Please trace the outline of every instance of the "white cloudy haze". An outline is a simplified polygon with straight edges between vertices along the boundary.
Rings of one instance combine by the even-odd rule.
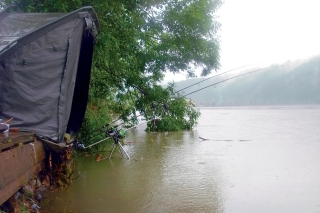
[[[320,54],[320,29],[319,25],[320,15],[320,0],[315,0],[225,0],[218,12],[219,20],[222,25],[220,33],[221,54],[221,71],[226,71],[238,67],[250,64],[260,63],[267,64],[280,63],[288,60],[303,59]],[[168,75],[164,81],[171,81],[174,77],[175,81],[185,79],[184,75]]]

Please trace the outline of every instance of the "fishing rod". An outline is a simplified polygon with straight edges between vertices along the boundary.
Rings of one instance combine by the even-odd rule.
[[[224,74],[230,72],[246,67],[248,67],[253,65],[255,64],[249,64],[251,65],[247,65],[235,68],[224,72],[213,76],[205,79],[201,81],[194,84],[190,85],[175,92],[175,93],[180,94],[178,93],[186,89],[203,82],[213,78]],[[109,123],[104,124],[104,125],[99,128],[92,131],[91,134],[93,134],[97,132],[102,133],[103,133],[103,129],[115,123],[123,118],[123,116],[119,116],[119,118]],[[147,93],[137,86],[135,84],[133,87],[137,89],[138,91],[144,95],[147,95]],[[162,104],[165,109],[165,111],[168,111],[169,107],[167,103],[164,103]],[[100,134],[96,134],[88,138],[86,139],[89,140],[90,140]],[[154,103],[152,103],[153,110],[156,108]],[[141,116],[141,114],[137,116],[134,117],[136,118]],[[123,121],[122,125],[124,123]],[[134,112],[133,114],[135,114]],[[146,118],[146,115],[145,116]]]
[[[83,139],[90,140],[96,137],[100,134],[104,132],[104,130],[103,129],[111,125],[112,124],[113,124],[121,119],[121,117],[119,117],[119,118],[109,123],[107,123],[96,129],[91,132],[91,134],[94,134],[95,135],[91,135],[90,137],[88,136]],[[98,133],[96,134],[93,133]]]
[[[287,65],[282,65],[280,66],[275,66],[257,69],[252,71],[250,71],[234,76],[220,81],[209,85],[191,92],[189,93],[176,98],[174,100],[170,100],[169,102],[162,103],[165,100],[160,101],[160,104],[161,102],[166,112],[170,111],[169,110],[169,103],[180,99],[205,89],[219,84],[245,75],[263,71],[286,66]],[[184,88],[177,91],[173,94],[180,95],[182,95],[178,92],[180,92],[195,85],[218,76],[229,72],[234,71],[238,69],[250,66],[255,64],[253,64],[249,65],[243,66],[233,69],[227,71],[205,79],[201,81]],[[153,101],[152,104],[153,112],[156,110],[155,101]]]
[[[122,120],[126,120],[124,119],[125,115],[120,115],[117,119],[105,124],[98,128],[92,131],[91,134],[93,134],[97,132],[102,133],[105,131],[103,129],[117,122],[122,119]],[[100,134],[96,134],[94,135],[90,136],[92,137],[87,137],[84,139],[89,140],[90,140],[99,135]],[[135,119],[137,120],[138,117],[142,115],[136,116],[135,112],[133,112],[134,116],[131,120],[130,118],[129,121]],[[145,95],[147,94],[145,93],[140,89],[136,86],[134,86],[134,87],[139,90],[138,91],[144,94]],[[128,121],[126,121],[120,124],[117,125],[121,125]],[[129,113],[128,117],[130,115]],[[130,95],[131,97],[131,92]]]
[[[219,84],[232,79],[249,74],[253,73],[267,70],[281,67],[286,66],[284,65],[282,66],[275,66],[264,68],[258,69],[240,74],[226,79],[220,81],[202,88],[198,89],[187,94],[181,96],[169,101],[165,102],[163,101],[165,100],[160,101],[160,103],[163,107],[166,113],[167,112],[169,111],[169,105],[170,101],[171,103],[182,98],[184,98],[187,96],[205,89]],[[252,65],[247,65],[245,66],[239,67],[216,75],[209,78],[203,80],[195,84],[193,84],[178,91],[173,94],[181,95],[179,92],[190,87],[203,82],[205,81],[226,73],[242,68],[247,67]],[[151,107],[152,105],[153,116],[154,116],[156,108],[157,108],[156,103],[155,101],[152,101]],[[148,117],[146,114],[143,116]],[[138,117],[142,115],[140,113],[140,115]]]
[[[106,136],[107,137],[103,139],[86,147],[80,142],[76,142],[76,147],[80,149],[86,149],[90,148],[107,140],[112,138],[114,141],[113,147],[111,153],[109,157],[110,160],[112,156],[117,145],[122,156],[122,158],[125,154],[129,160],[130,158],[130,157],[124,149],[120,141],[120,139],[121,139],[125,138],[126,132],[138,126],[149,122],[157,119],[161,119],[161,117],[155,116],[151,119],[147,120],[146,121],[133,126],[129,128],[123,129],[118,129],[119,125],[116,125],[110,128],[105,131]]]
[[[121,120],[125,120],[124,117],[125,117],[124,115],[120,115],[117,119],[107,123],[96,129],[92,131],[91,130],[91,136],[89,137],[90,136],[85,137],[86,140],[90,140],[96,137],[100,134],[104,132],[104,128],[108,127],[117,122]],[[131,120],[138,119],[136,118],[140,116],[136,116],[130,119],[129,118],[129,122]],[[126,123],[124,122],[120,124],[117,125],[123,125],[121,124]],[[93,134],[96,133],[98,134],[92,135]]]
[[[200,91],[205,89],[216,85],[227,81],[233,79],[253,73],[263,71],[270,69],[282,67],[287,66],[285,65],[281,66],[277,66],[265,68],[263,68],[251,71],[241,74],[225,79],[215,83],[209,85],[194,91],[184,95],[176,99],[175,100],[186,97],[187,96],[191,94],[193,94]]]
[[[138,126],[158,119],[161,120],[162,118],[161,116],[157,116],[155,115],[155,111],[157,107],[155,101],[152,101],[151,107],[152,106],[153,115],[151,119],[146,119],[146,121],[144,122],[140,122],[137,124],[131,127],[124,129],[118,129],[118,127],[126,123],[128,121],[125,121],[118,125],[116,125],[105,130],[105,134],[106,138],[89,145],[85,147],[81,142],[77,144],[78,148],[85,149],[87,149],[99,144],[107,140],[112,138],[114,141],[113,147],[110,155],[109,158],[110,159],[117,145],[122,156],[122,158],[125,154],[129,160],[130,158],[128,154],[127,154],[122,145],[119,139],[123,139],[125,137],[125,133],[130,130]],[[282,67],[283,66],[272,66],[274,67],[263,68],[243,73],[217,82],[196,90],[170,101],[171,102],[178,100],[187,96],[208,88],[233,79],[250,74],[270,69]],[[105,125],[101,128],[98,130],[102,131],[102,129],[109,126],[117,121],[121,119],[121,116],[120,118],[112,122]],[[168,111],[169,107],[167,102],[163,104],[165,110]],[[143,115],[141,114],[138,116],[134,113],[134,117],[137,121],[137,117]],[[144,117],[148,117],[144,111]],[[214,76],[215,77],[219,75]]]
[[[124,124],[126,122],[124,122],[118,125],[116,125],[110,128],[105,131],[107,137],[99,141],[89,145],[85,147],[83,144],[79,146],[79,148],[84,149],[86,149],[91,148],[91,147],[101,143],[111,138],[109,133],[111,132],[109,131],[116,131],[120,125]],[[153,118],[145,121],[141,123],[135,125],[131,127],[125,129],[122,131],[126,132],[136,127],[144,124],[154,120],[161,120],[161,117],[159,116],[154,116]]]
[[[248,67],[256,64],[249,64],[251,65],[247,65],[239,67],[223,72],[208,78],[206,78],[203,80],[196,83],[190,85],[175,92],[178,93],[179,93],[179,92],[191,87],[198,84],[213,78],[227,73],[243,68]]]
[[[141,110],[139,115],[136,115],[136,112],[132,112],[133,116],[131,119],[127,120],[126,120],[123,117],[125,116],[119,116],[119,118],[109,123],[107,123],[101,127],[95,130],[90,134],[92,134],[99,131],[99,134],[96,134],[90,137],[85,138],[86,140],[90,140],[102,133],[105,132],[104,128],[108,127],[112,124],[113,124],[122,119],[125,120],[121,123],[116,126],[120,126],[126,123],[133,121],[138,121],[138,117],[144,116],[147,120],[149,117],[145,111],[146,110],[142,110],[144,111],[142,115],[141,113],[143,112]],[[156,116],[154,112],[156,108],[155,105],[154,101],[152,104],[153,110],[153,115],[151,116],[154,118],[149,120],[155,120],[155,116]],[[107,139],[103,139],[102,141],[99,141],[91,145],[94,145],[99,143]],[[91,146],[85,147],[80,144],[80,148],[85,149],[83,148],[88,148]],[[135,127],[135,126],[136,125],[132,126]]]
[[[99,134],[97,132],[102,133],[104,132],[104,128],[108,127],[113,124],[120,120],[121,120],[122,116],[119,116],[119,118],[109,123],[107,123],[100,127],[92,131],[91,134],[97,133],[97,134],[94,135],[90,137],[85,138],[86,140],[90,140],[98,136]]]
[[[251,64],[239,67],[229,70],[226,71],[205,79],[190,85],[179,90],[174,92],[174,94],[178,95],[182,95],[181,97],[174,99],[180,99],[190,94],[185,95],[180,94],[179,92],[180,92],[193,86],[203,82],[227,73],[247,67],[258,64],[256,62],[255,64]],[[162,103],[162,104],[167,112],[169,108],[168,103]],[[256,73],[258,71],[270,69],[276,67],[268,67],[270,68],[265,68],[257,70],[256,69]],[[171,100],[170,102],[174,101],[175,100]],[[249,72],[245,74],[247,74],[251,73]],[[202,90],[201,88],[199,91]],[[197,91],[192,92],[194,93]],[[142,94],[146,95],[145,93]],[[220,83],[222,83],[221,81]],[[191,94],[193,93],[189,93]],[[163,102],[162,100],[161,102]]]
[[[178,100],[187,96],[205,89],[216,85],[227,81],[238,77],[253,73],[270,69],[282,67],[283,66],[275,66],[271,67],[263,68],[251,71],[231,77],[220,81],[202,88],[196,90],[182,96],[178,97],[173,100],[169,101],[172,102]],[[180,95],[179,92],[190,87],[223,74],[242,68],[247,67],[252,65],[247,65],[245,66],[239,67],[216,75],[209,78],[207,78],[195,84],[193,84],[180,90],[174,93]],[[153,114],[152,118],[148,120],[144,123],[147,123],[151,121],[155,121],[155,111],[157,107],[155,101],[152,101],[152,114]],[[105,124],[105,125],[98,129],[102,133],[103,133],[103,129],[120,120],[124,116],[120,116],[118,119],[110,123]],[[93,146],[98,144],[110,138],[111,137],[108,137],[90,145],[86,147],[82,146],[83,149],[90,148]],[[166,113],[169,111],[169,107],[168,102],[162,104]],[[145,111],[146,110],[139,110],[140,112],[144,112],[143,115],[146,119],[148,119],[148,117]],[[134,111],[134,116],[133,118],[129,120],[136,119],[136,121],[138,117],[142,116],[142,114],[141,114],[137,116]],[[116,126],[119,126],[124,124],[129,121],[127,121],[125,121],[120,124]],[[144,124],[142,123],[140,124],[134,125],[132,128],[134,128],[139,125]],[[130,129],[129,127],[126,131]],[[96,134],[94,137],[97,136]]]
[[[219,84],[236,78],[250,74],[267,70],[271,69],[278,68],[286,66],[287,65],[283,65],[281,66],[275,66],[264,68],[258,69],[251,71],[246,72],[229,78],[225,79],[215,83],[209,85],[191,92],[182,96],[178,97],[173,100],[169,101],[169,103],[172,102],[173,102],[182,98],[185,98],[187,96],[195,93],[208,88]],[[169,107],[168,102],[166,103],[162,104],[167,112],[169,109]],[[151,104],[153,105],[156,103],[154,102]],[[178,94],[180,95],[179,92]],[[184,89],[186,89],[185,87]]]
[[[107,123],[105,124],[98,129],[97,129],[92,132],[102,131],[102,129],[107,127],[113,124],[122,119],[123,116],[119,116],[118,119],[111,121],[113,122]]]
[[[216,85],[238,77],[245,76],[245,75],[253,73],[267,70],[277,68],[286,66],[287,65],[283,65],[281,66],[275,66],[264,68],[259,69],[251,71],[246,72],[229,78],[225,79],[215,83],[209,85],[191,92],[187,94],[185,94],[172,100],[169,101],[172,102],[173,102],[182,98],[184,98],[189,95],[200,91],[205,89]],[[188,88],[204,81],[209,80],[207,79],[204,80],[199,82],[191,85],[180,90],[174,93],[180,95],[178,92]],[[237,69],[230,70],[220,74],[214,76],[209,78],[210,79],[212,78],[228,72],[233,71],[240,68],[235,68]],[[168,107],[168,103],[166,103],[167,105],[167,109]],[[249,66],[251,65],[246,65]],[[247,66],[242,66],[245,67]]]
[[[195,93],[205,89],[219,84],[236,78],[250,74],[263,71],[286,66],[287,65],[283,65],[281,66],[275,66],[264,68],[257,69],[252,71],[250,71],[234,76],[220,81],[209,85],[191,92],[182,96],[178,97],[173,100],[169,101],[172,102],[173,102],[182,98],[184,98],[187,96]],[[251,65],[247,65],[234,69],[230,70],[220,74],[214,76],[209,78],[210,79],[214,77],[216,77],[222,74],[233,71],[237,69],[250,66]],[[168,103],[163,103],[163,105],[166,111],[170,110],[169,109],[169,107]],[[188,88],[194,85],[196,85],[194,84],[187,87],[186,87],[174,93],[179,94],[178,92]],[[154,100],[152,104],[152,105],[154,109],[157,107],[154,107],[155,103]],[[206,79],[197,83],[196,84],[203,82],[209,79]],[[161,102],[163,102],[162,100]]]

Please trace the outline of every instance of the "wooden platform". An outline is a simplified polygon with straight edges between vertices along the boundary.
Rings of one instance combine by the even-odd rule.
[[[30,132],[8,132],[6,133],[0,133],[0,152],[3,150],[5,150],[12,147],[17,146],[31,142],[36,140],[34,133]]]
[[[38,141],[33,133],[29,132],[9,132],[5,134],[0,132],[0,206],[24,185],[37,176],[37,175],[44,167],[45,151],[42,142]]]

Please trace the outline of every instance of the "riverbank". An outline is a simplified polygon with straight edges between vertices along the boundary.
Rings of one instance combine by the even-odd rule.
[[[39,177],[39,173],[45,169],[45,163],[44,161],[46,157],[45,151],[42,143],[38,141],[33,133],[29,132],[6,132],[0,134],[0,204],[2,212],[16,212],[17,209],[23,209],[30,205],[37,204],[36,200],[32,203],[31,199],[35,199],[37,193],[43,190],[42,183],[44,180],[40,181]]]
[[[60,145],[42,141],[31,132],[8,131],[0,134],[0,213],[19,212],[39,212],[44,191],[53,187],[60,187],[65,188],[69,187],[73,179],[72,174],[73,174],[74,164],[72,157],[72,146],[58,146]],[[55,148],[53,149],[48,148],[48,145]]]

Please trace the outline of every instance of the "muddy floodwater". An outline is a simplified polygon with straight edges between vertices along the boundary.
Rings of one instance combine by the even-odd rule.
[[[246,213],[250,212],[269,213],[285,213],[320,212],[320,106],[280,106],[278,107],[239,107],[199,108],[202,115],[196,128],[191,131],[185,131],[165,133],[145,133],[143,126],[126,133],[127,137],[123,140],[124,148],[132,159],[122,158],[117,149],[111,160],[95,161],[95,157],[77,157],[76,175],[81,175],[72,184],[68,190],[56,190],[46,195],[46,199],[42,203],[41,212],[74,212],[78,213],[93,212],[139,212],[143,213],[182,212],[228,212]],[[110,152],[101,152],[104,157],[109,156]]]

